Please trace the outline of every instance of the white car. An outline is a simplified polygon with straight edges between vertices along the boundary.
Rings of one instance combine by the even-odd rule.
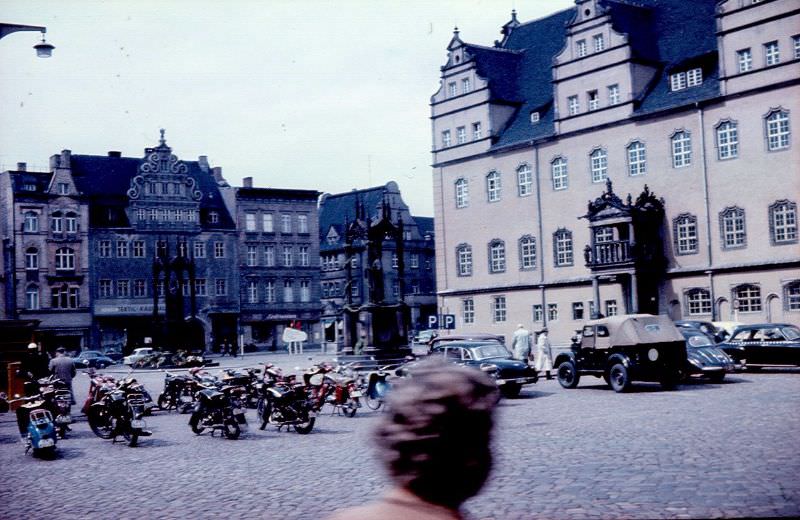
[[[156,352],[155,348],[136,348],[132,353],[132,354],[123,358],[123,363],[127,365],[131,365],[144,358]]]

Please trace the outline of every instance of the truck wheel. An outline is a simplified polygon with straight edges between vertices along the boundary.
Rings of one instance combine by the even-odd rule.
[[[580,379],[580,375],[578,372],[574,362],[569,360],[563,362],[558,366],[557,375],[558,380],[562,387],[572,389],[577,387]]]
[[[630,387],[631,383],[627,368],[621,363],[616,363],[609,369],[609,377],[610,385],[614,391],[619,393],[627,391]]]

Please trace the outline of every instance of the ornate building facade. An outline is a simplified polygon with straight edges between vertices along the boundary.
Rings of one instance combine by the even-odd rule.
[[[795,129],[800,102],[800,14],[791,0],[616,1],[578,0],[573,8],[522,24],[514,12],[493,46],[465,43],[457,29],[447,48],[447,61],[441,70],[441,88],[431,97],[438,289],[440,311],[456,314],[459,329],[509,334],[518,322],[537,329],[547,326],[555,343],[564,343],[592,315],[638,312],[665,313],[676,319],[800,323],[800,251],[798,247],[797,200],[800,189],[800,156]]]
[[[321,278],[322,319],[325,342],[341,344],[344,336],[343,309],[346,305],[359,306],[369,301],[391,303],[405,302],[409,309],[410,326],[413,331],[426,328],[427,316],[436,313],[435,253],[433,231],[433,218],[413,216],[402,198],[397,184],[391,180],[387,185],[337,194],[324,194],[320,200],[319,227]],[[382,283],[370,283],[369,250],[365,238],[371,225],[379,222],[383,217],[396,225],[402,222],[402,243],[399,251],[395,240],[387,238],[383,243],[380,262]],[[347,231],[359,227],[363,233],[348,242]],[[383,296],[374,294],[378,289]]]

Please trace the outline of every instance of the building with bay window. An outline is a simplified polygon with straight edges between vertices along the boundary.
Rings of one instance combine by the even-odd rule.
[[[466,42],[457,29],[447,47],[447,60],[441,69],[441,88],[431,98],[438,301],[440,312],[456,314],[458,329],[510,335],[518,322],[538,330],[546,325],[554,342],[564,344],[589,316],[639,312],[664,313],[675,319],[800,323],[800,253],[797,217],[800,171],[797,130],[800,107],[800,14],[791,0],[616,1],[576,0],[575,7],[522,23],[515,13],[501,29],[502,38],[493,45]],[[462,141],[458,128],[481,128]]]

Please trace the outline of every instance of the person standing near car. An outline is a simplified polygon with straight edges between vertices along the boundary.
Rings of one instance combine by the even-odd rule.
[[[424,361],[410,370],[411,377],[402,380],[390,392],[387,403],[392,412],[382,415],[374,434],[380,457],[388,471],[393,484],[386,494],[373,503],[336,512],[329,520],[383,520],[396,519],[433,520],[459,520],[464,518],[461,509],[462,503],[479,492],[489,474],[492,460],[491,435],[493,424],[493,409],[498,398],[496,385],[481,371],[455,365],[437,359]]]
[[[552,379],[550,373],[553,369],[551,343],[547,334],[548,330],[545,326],[539,333],[537,339],[535,362],[535,370],[538,372],[544,371],[548,380]]]
[[[71,404],[76,404],[72,385],[72,381],[76,374],[76,371],[73,359],[67,355],[64,347],[58,347],[56,350],[56,357],[51,360],[49,364],[50,373],[63,381],[70,391],[71,397]]]
[[[516,331],[513,333],[512,348],[513,355],[516,360],[527,361],[529,355],[531,350],[531,340],[530,333],[522,324],[518,324]]]

